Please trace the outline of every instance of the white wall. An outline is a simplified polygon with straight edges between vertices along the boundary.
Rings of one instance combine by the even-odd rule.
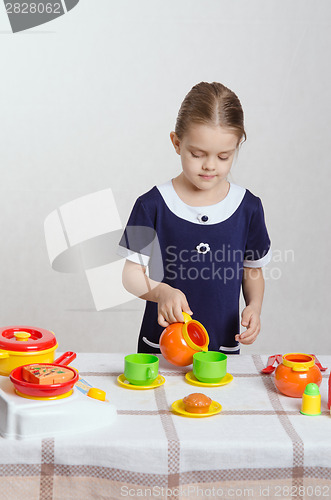
[[[271,353],[295,351],[331,353],[328,319],[330,271],[328,260],[330,245],[330,194],[329,144],[331,103],[329,58],[331,37],[330,4],[329,0],[180,0],[120,0],[81,0],[75,9],[53,22],[26,32],[12,34],[2,4],[0,8],[0,46],[1,68],[0,89],[1,229],[1,325],[29,324],[54,330],[62,350],[93,351],[135,351],[143,304],[139,299],[116,308],[97,313],[84,274],[63,274],[53,271],[49,263],[45,245],[43,225],[45,216],[64,203],[107,187],[112,188],[124,224],[138,195],[178,174],[180,170],[179,158],[173,151],[169,138],[181,101],[190,88],[199,81],[221,81],[239,95],[245,111],[248,138],[233,169],[232,180],[248,188],[262,198],[274,252],[283,259],[286,250],[294,251],[294,262],[274,262],[269,268],[281,273],[280,279],[268,279],[263,312],[263,331],[254,345],[242,351]]]

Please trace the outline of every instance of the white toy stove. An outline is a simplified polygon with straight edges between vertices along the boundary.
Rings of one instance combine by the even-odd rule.
[[[82,383],[78,382],[71,395],[63,399],[49,400],[42,400],[28,399],[18,396],[15,392],[13,385],[8,377],[0,376],[0,434],[6,438],[41,438],[94,430],[111,425],[116,417],[117,413],[115,407],[107,401],[103,401],[89,397],[84,389],[89,384],[85,381]]]

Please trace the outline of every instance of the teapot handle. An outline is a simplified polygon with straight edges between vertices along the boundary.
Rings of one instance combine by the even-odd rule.
[[[292,369],[294,372],[304,372],[309,371],[309,367],[308,367],[304,365],[302,366],[293,366]]]

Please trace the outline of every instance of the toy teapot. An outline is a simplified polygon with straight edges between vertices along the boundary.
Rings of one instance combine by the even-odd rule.
[[[315,365],[315,356],[301,353],[289,353],[282,356],[282,363],[277,366],[275,373],[275,385],[280,392],[288,396],[298,398],[302,396],[308,383],[314,383],[320,386],[322,379],[321,370]]]
[[[193,356],[196,352],[203,351],[208,351],[209,337],[207,332],[203,325],[197,321],[192,319],[190,315],[184,312],[183,313],[183,323],[179,322],[170,324],[161,334],[159,344],[161,352],[165,359],[171,363],[178,366],[186,366],[192,364],[193,360]]]

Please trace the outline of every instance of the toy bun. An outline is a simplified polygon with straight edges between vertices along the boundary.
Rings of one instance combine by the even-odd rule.
[[[184,406],[186,411],[190,413],[200,413],[200,414],[208,412],[212,401],[209,397],[204,394],[200,393],[192,393],[184,398],[183,400]]]

